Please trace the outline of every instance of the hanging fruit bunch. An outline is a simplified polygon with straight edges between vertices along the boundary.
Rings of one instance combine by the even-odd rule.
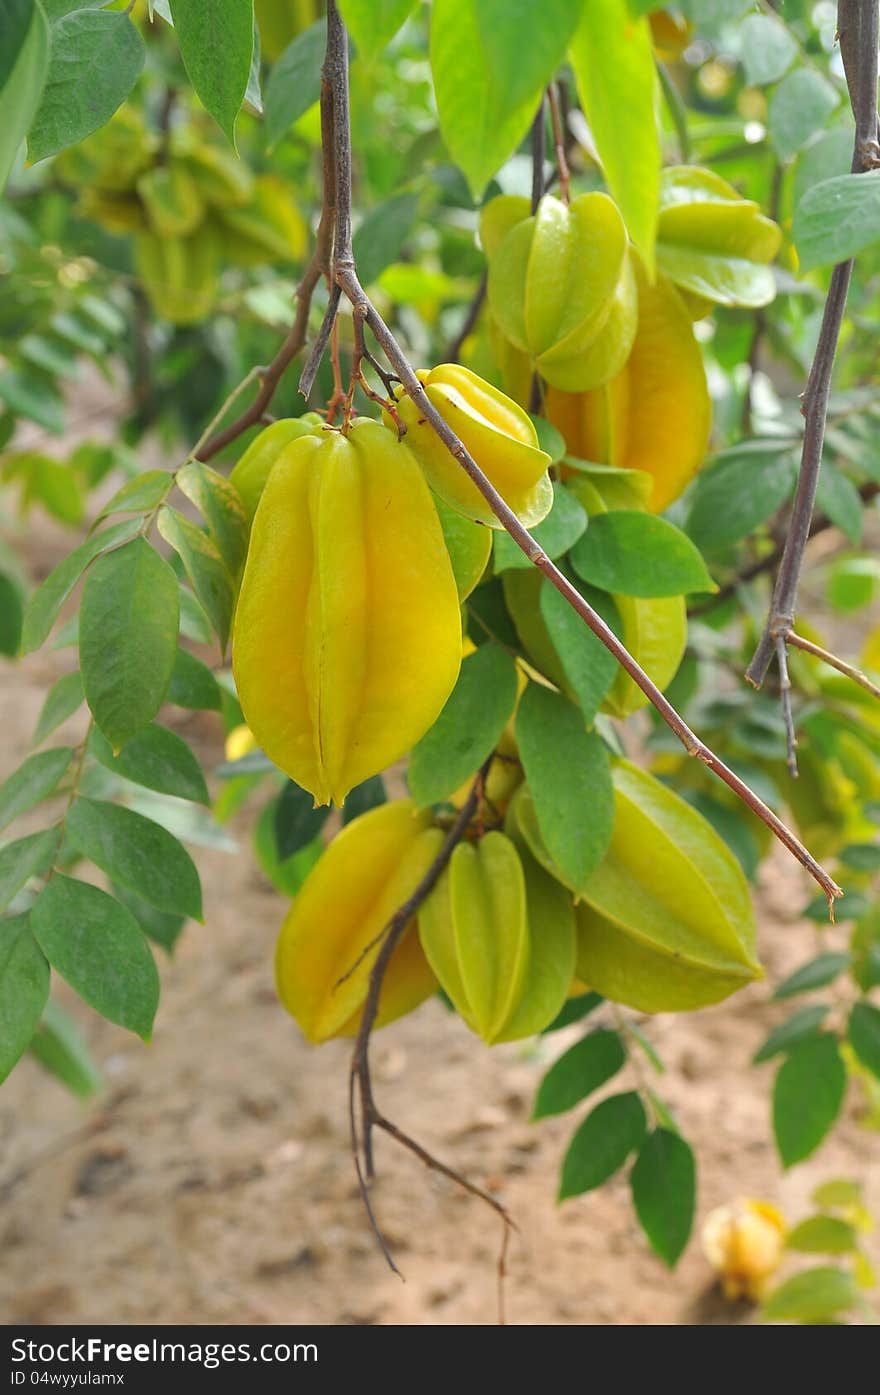
[[[382,422],[355,417],[349,397],[341,429],[312,414],[271,424],[231,471],[252,530],[233,628],[233,668],[244,717],[259,747],[316,803],[343,806],[350,793],[408,754],[410,797],[379,804],[344,825],[308,874],[280,930],[276,970],[281,999],[312,1042],[355,1033],[361,1023],[373,966],[389,922],[416,897],[383,976],[377,1024],[413,1010],[439,987],[470,1029],[489,1044],[540,1033],[584,987],[645,1012],[688,1010],[717,1002],[761,975],[749,888],[738,860],[704,816],[649,773],[621,757],[609,723],[642,708],[648,698],[509,539],[484,495],[442,442],[416,401],[393,379]],[[498,386],[462,364],[446,363],[417,373],[426,397],[546,554],[579,585],[658,689],[670,685],[687,645],[686,596],[714,589],[697,549],[662,514],[701,468],[710,436],[712,408],[694,323],[716,304],[757,306],[771,299],[779,229],[709,170],[675,166],[663,173],[655,269],[649,272],[632,245],[616,202],[602,191],[538,202],[501,194],[482,208],[478,235],[487,260],[487,307],[477,337],[491,346]],[[172,173],[152,163],[136,184],[172,199]],[[198,188],[200,154],[179,142],[170,147]]]
[[[306,247],[307,228],[285,181],[271,174],[256,174],[194,116],[173,124],[167,134],[151,130],[141,112],[130,103],[120,108],[107,124],[80,144],[61,153],[54,162],[58,180],[78,190],[79,211],[111,233],[132,238],[134,270],[156,313],[177,326],[204,320],[216,302],[221,271],[228,265],[243,267],[301,261]]]

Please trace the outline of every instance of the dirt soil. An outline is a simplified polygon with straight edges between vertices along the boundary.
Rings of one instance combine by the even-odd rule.
[[[232,828],[238,852],[196,850],[205,892],[205,924],[187,926],[172,960],[162,955],[162,998],[152,1046],[102,1021],[61,985],[58,996],[80,1022],[108,1083],[102,1097],[84,1106],[27,1058],[0,1091],[0,1321],[41,1323],[84,1322],[479,1324],[495,1322],[499,1224],[489,1210],[380,1138],[375,1205],[406,1282],[389,1272],[372,1239],[356,1189],[346,1133],[347,1045],[309,1047],[275,1000],[271,955],[284,904],[254,867],[245,815]],[[381,1104],[402,1127],[504,1200],[520,1228],[511,1245],[506,1293],[508,1321],[520,1324],[697,1324],[751,1321],[752,1312],[722,1303],[696,1237],[709,1208],[743,1194],[775,1200],[792,1220],[804,1214],[816,1183],[840,1175],[860,1178],[875,1214],[880,1212],[877,1136],[858,1126],[859,1092],[851,1088],[846,1118],[815,1157],[783,1177],[772,1144],[769,1111],[770,1068],[749,1069],[750,1055],[787,1010],[760,984],[713,1010],[653,1019],[647,1027],[669,1070],[653,1083],[677,1115],[700,1163],[696,1235],[673,1276],[652,1256],[634,1221],[626,1177],[558,1208],[554,1199],[561,1157],[581,1111],[533,1126],[528,1118],[541,1071],[578,1033],[570,1029],[534,1045],[484,1048],[435,1000],[376,1038],[375,1069]],[[760,894],[761,944],[771,984],[815,950],[817,930],[793,915],[809,896],[801,870],[780,854],[766,870]],[[47,688],[72,662],[70,650],[40,654],[2,670],[0,778],[24,756]],[[193,716],[179,726],[210,765],[223,758],[219,718]],[[69,536],[42,524],[27,550],[35,579],[70,547]],[[842,932],[826,932],[822,944],[837,943]],[[78,733],[76,718],[58,736]]]

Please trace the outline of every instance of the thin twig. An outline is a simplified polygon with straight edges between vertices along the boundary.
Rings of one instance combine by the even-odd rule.
[[[557,86],[556,82],[551,82],[547,89],[547,97],[550,111],[561,199],[567,205],[570,200],[569,169],[565,150],[564,137]]]
[[[792,709],[791,685],[788,667],[786,640],[781,636],[776,637],[776,654],[779,673],[780,695],[784,728],[786,736],[786,749],[788,770],[793,779],[798,777],[798,767],[796,750],[797,742]]]
[[[797,491],[765,629],[745,676],[757,688],[762,684],[773,656],[780,653],[777,641],[781,636],[784,645],[795,621],[798,585],[811,522],[822,459],[828,401],[833,367],[853,266],[852,258],[834,267],[825,305],[819,337],[802,404],[805,426]],[[847,77],[856,126],[851,172],[860,173],[876,165],[880,156],[877,140],[878,0],[838,0],[838,27],[849,58]]]
[[[532,185],[531,190],[531,211],[534,216],[545,190],[545,100],[543,94],[531,128]]]
[[[661,90],[675,130],[679,147],[681,162],[686,164],[690,162],[691,154],[691,142],[686,113],[680,94],[664,63],[658,60],[656,64]]]
[[[789,644],[819,659],[849,678],[876,698],[880,699],[880,687],[862,671],[820,646],[793,631],[786,637]]]

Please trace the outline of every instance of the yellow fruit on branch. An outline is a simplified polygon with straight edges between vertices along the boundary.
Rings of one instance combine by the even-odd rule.
[[[526,412],[506,395],[460,364],[444,364],[418,374],[429,400],[467,448],[487,478],[526,527],[533,527],[549,513],[554,498],[547,470],[551,459],[539,446],[535,427]],[[424,470],[432,489],[451,507],[467,517],[497,529],[502,527],[485,499],[401,387],[396,390],[398,412],[407,429],[406,440]]]
[[[733,1301],[742,1298],[757,1302],[765,1295],[769,1280],[779,1267],[784,1252],[787,1226],[779,1210],[770,1203],[746,1198],[716,1208],[706,1217],[701,1235],[704,1252],[709,1262],[720,1275],[724,1296]]]
[[[320,803],[342,803],[350,789],[405,754],[435,721],[455,684],[461,661],[461,623],[456,583],[430,492],[409,448],[377,421],[355,421],[348,435],[329,429],[292,441],[271,471],[256,512],[234,625],[233,668],[245,718],[266,754]]]
[[[380,806],[353,820],[335,837],[301,887],[282,926],[276,952],[276,980],[280,1000],[313,1043],[356,1031],[384,928],[418,885],[443,843],[443,830],[431,828],[429,814],[418,814],[411,800],[398,800]],[[412,1010],[436,989],[436,980],[425,959],[413,923],[406,930],[391,959],[382,985],[377,1026]]]
[[[303,435],[319,433],[324,425],[323,420],[317,413],[310,412],[296,418],[282,418],[272,423],[257,435],[237,462],[229,476],[230,483],[236,488],[251,521],[255,513],[270,472],[288,445]]]

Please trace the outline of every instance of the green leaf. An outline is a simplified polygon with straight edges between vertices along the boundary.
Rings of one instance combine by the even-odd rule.
[[[170,491],[174,483],[174,477],[170,471],[156,469],[146,471],[127,481],[117,492],[104,507],[98,517],[99,520],[116,513],[147,513],[160,505]]]
[[[801,1041],[817,1034],[830,1009],[827,1005],[821,1004],[801,1008],[773,1030],[752,1058],[752,1064],[759,1064],[779,1054],[785,1054]]]
[[[739,30],[741,57],[747,84],[757,86],[766,85],[780,79],[791,65],[798,51],[797,42],[784,23],[774,17],[758,14],[750,14],[743,20]]]
[[[387,802],[387,794],[384,782],[380,775],[376,775],[354,787],[346,797],[342,812],[342,821],[344,825],[366,812]]]
[[[131,891],[114,883],[111,887],[112,894],[130,911],[148,938],[161,945],[168,953],[172,952],[185,923],[185,917],[158,910]]]
[[[74,753],[71,747],[59,747],[29,756],[7,779],[0,787],[0,832],[4,829],[19,815],[39,803],[55,790],[70,764]]]
[[[237,576],[243,566],[248,547],[249,527],[248,516],[237,490],[226,478],[206,465],[193,461],[182,468],[177,475],[177,486],[198,508],[207,525],[209,534],[232,576]]]
[[[577,890],[586,883],[604,855],[610,842],[613,818],[613,793],[608,753],[597,732],[586,732],[580,711],[562,695],[531,682],[521,698],[516,720],[516,735],[541,834],[550,855],[568,885]]]
[[[539,94],[552,78],[564,57],[567,46],[574,33],[582,7],[582,0],[546,0],[536,21],[533,0],[473,0],[473,9],[481,46],[495,90],[503,94],[509,108],[529,100],[536,107]]]
[[[340,0],[339,8],[344,20],[350,31],[358,52],[368,58],[373,58],[381,52],[402,26],[416,6],[417,0]]]
[[[0,847],[0,911],[4,910],[32,876],[40,876],[47,872],[53,861],[60,839],[60,831],[53,828],[29,835]]]
[[[0,920],[0,1082],[5,1080],[30,1043],[48,999],[50,974],[47,962],[31,931],[29,914]]]
[[[10,657],[16,656],[20,647],[22,630],[23,610],[20,588],[5,572],[0,572],[0,653]]]
[[[475,773],[494,749],[514,709],[517,693],[516,669],[512,658],[498,644],[486,643],[464,659],[456,685],[435,724],[418,743],[411,754],[407,778],[413,797],[420,806],[426,806],[447,798]]]
[[[771,140],[782,160],[789,160],[826,121],[831,112],[839,105],[840,98],[834,88],[815,70],[799,67],[782,80],[770,96],[768,108],[768,126]]]
[[[737,446],[718,455],[698,477],[692,495],[685,529],[702,553],[716,552],[745,537],[769,518],[794,489],[797,468],[791,445],[784,441],[754,441]]]
[[[164,506],[158,516],[158,529],[161,535],[178,554],[198,600],[206,612],[224,650],[230,631],[235,598],[232,577],[217,548],[208,535],[188,519],[172,508]]]
[[[586,512],[572,492],[559,482],[553,482],[554,503],[547,516],[530,534],[551,560],[561,557],[584,534],[588,522]],[[493,541],[493,558],[495,573],[511,569],[528,569],[534,565],[528,557],[505,531],[495,531]]]
[[[605,1001],[598,993],[588,992],[568,998],[555,1019],[546,1027],[542,1031],[541,1036],[554,1032],[581,1020]]]
[[[863,1202],[861,1185],[849,1179],[836,1178],[822,1183],[814,1189],[811,1195],[811,1200],[817,1205],[823,1207],[840,1207],[845,1208],[862,1206]]]
[[[880,1079],[880,1009],[865,1000],[854,1003],[849,1017],[848,1032],[849,1042],[861,1063],[876,1076]]]
[[[838,1313],[848,1310],[860,1301],[858,1286],[853,1276],[845,1271],[831,1267],[818,1267],[797,1274],[784,1282],[766,1299],[761,1310],[761,1316],[765,1321],[807,1324],[821,1323],[833,1318]]]
[[[558,1200],[582,1194],[600,1186],[622,1167],[632,1152],[641,1146],[647,1127],[645,1112],[638,1093],[634,1091],[611,1096],[596,1106],[575,1132],[563,1161]]]
[[[80,664],[86,700],[97,724],[116,752],[152,720],[167,694],[176,655],[179,626],[178,583],[173,571],[144,538],[137,538],[125,546],[100,558],[87,576],[82,595],[79,634]]]
[[[275,800],[265,804],[254,828],[253,837],[254,850],[263,873],[275,888],[288,898],[296,895],[323,852],[323,843],[319,838],[284,860],[279,859],[275,839]]]
[[[222,702],[220,688],[210,669],[187,650],[179,648],[176,655],[166,700],[178,706],[193,710],[219,710]]]
[[[29,1052],[46,1070],[57,1078],[82,1099],[90,1098],[101,1088],[102,1078],[79,1031],[69,1016],[51,998],[46,1006],[42,1021],[30,1044]]]
[[[592,0],[582,6],[580,23],[571,45],[570,55],[581,100],[612,196],[619,206],[630,236],[649,270],[653,274],[661,158],[656,111],[656,74],[648,19],[632,17],[625,0]]]
[[[3,45],[0,60],[0,194],[4,188],[17,155],[41,100],[49,64],[50,37],[45,15],[36,0],[0,0],[0,28],[3,34]]]
[[[794,211],[793,233],[801,269],[806,271],[818,266],[844,261],[880,240],[880,170],[871,170],[861,174],[846,173],[826,180],[808,188]]]
[[[64,17],[52,25],[50,61],[41,100],[28,134],[29,160],[36,162],[82,140],[105,124],[130,93],[143,67],[145,52],[143,41],[126,13],[79,11]]]
[[[326,21],[321,19],[298,34],[272,67],[264,96],[266,131],[270,145],[274,145],[301,116],[318,100],[320,93],[321,70],[326,44]]]
[[[278,858],[282,862],[313,841],[319,834],[329,814],[329,808],[325,806],[315,807],[313,796],[289,779],[274,804],[274,829]]]
[[[364,219],[354,236],[353,247],[359,278],[364,286],[370,286],[386,267],[397,260],[413,226],[418,209],[418,197],[410,192],[393,196],[370,211]]]
[[[842,1254],[849,1253],[857,1247],[857,1236],[853,1226],[840,1218],[828,1215],[815,1215],[807,1218],[792,1229],[786,1237],[787,1248],[801,1252],[827,1254]]]
[[[89,745],[90,753],[104,766],[118,775],[145,787],[183,799],[207,805],[210,799],[201,766],[187,743],[177,734],[154,722],[134,736],[116,757],[102,732],[94,729]]]
[[[72,806],[66,820],[66,832],[75,847],[114,880],[127,887],[159,909],[202,920],[202,904],[199,877],[192,859],[176,838],[155,821],[131,810],[108,802],[79,797]]]
[[[63,402],[55,384],[45,377],[23,371],[3,370],[0,374],[0,398],[13,413],[33,421],[55,435],[61,435],[64,427]]]
[[[599,638],[593,634],[556,588],[545,577],[539,589],[539,607],[543,620],[568,682],[577,698],[585,723],[592,723],[618,671],[617,661]],[[586,589],[585,597],[617,633],[620,627],[614,603],[606,593]]]
[[[880,871],[880,845],[868,843],[854,843],[846,846],[839,852],[839,860],[847,866],[863,871],[873,872]]]
[[[632,510],[617,510],[593,517],[587,532],[573,545],[571,562],[578,575],[591,584],[609,592],[644,597],[680,595],[695,592],[711,592],[717,589],[697,549],[688,537],[665,519],[648,513]]]
[[[573,1107],[613,1077],[626,1063],[626,1053],[617,1032],[607,1029],[598,1029],[585,1036],[555,1061],[540,1083],[532,1115],[534,1120],[564,1112]]]
[[[512,100],[495,77],[495,63],[483,38],[482,0],[434,0],[431,16],[430,55],[441,133],[453,160],[462,168],[475,199],[482,193],[490,178],[514,151],[528,131],[544,87],[553,69],[539,78],[527,94]],[[522,43],[522,31],[502,22],[498,41],[506,47],[514,41],[529,73],[534,72],[528,60],[530,45]],[[550,0],[548,10],[558,6],[558,0]]]
[[[33,744],[38,745],[81,706],[84,700],[84,696],[81,676],[78,669],[61,676],[50,689],[40,713],[34,735]]]
[[[158,975],[149,946],[137,922],[119,902],[105,892],[89,884],[56,873],[46,885],[31,910],[32,931],[50,964],[89,1004],[108,1019],[137,1033],[147,1042],[150,1038],[159,995]]]
[[[777,1146],[784,1167],[788,1168],[810,1155],[820,1144],[837,1117],[843,1101],[846,1083],[846,1073],[836,1037],[828,1033],[819,1033],[796,1045],[783,1063],[776,1077],[773,1100],[773,1123]]]
[[[864,521],[863,505],[859,492],[848,476],[826,460],[822,466],[816,493],[816,507],[828,515],[831,520],[848,538],[857,547],[861,541]]]
[[[773,995],[774,999],[783,999],[824,986],[832,981],[850,965],[851,957],[848,953],[828,952],[819,955],[802,966],[782,982],[776,989]]]
[[[696,1191],[695,1165],[692,1150],[680,1134],[659,1127],[647,1138],[640,1151],[630,1176],[633,1201],[639,1221],[653,1249],[670,1268],[674,1268],[687,1243],[693,1223]]]
[[[192,0],[170,0],[170,7],[184,65],[198,98],[235,147],[235,122],[248,86],[254,43],[254,0]]]
[[[83,572],[96,557],[133,539],[140,530],[141,522],[135,518],[126,520],[94,534],[59,563],[31,596],[25,609],[22,637],[22,652],[27,653],[40,647],[50,632],[60,609],[73,590]]]

